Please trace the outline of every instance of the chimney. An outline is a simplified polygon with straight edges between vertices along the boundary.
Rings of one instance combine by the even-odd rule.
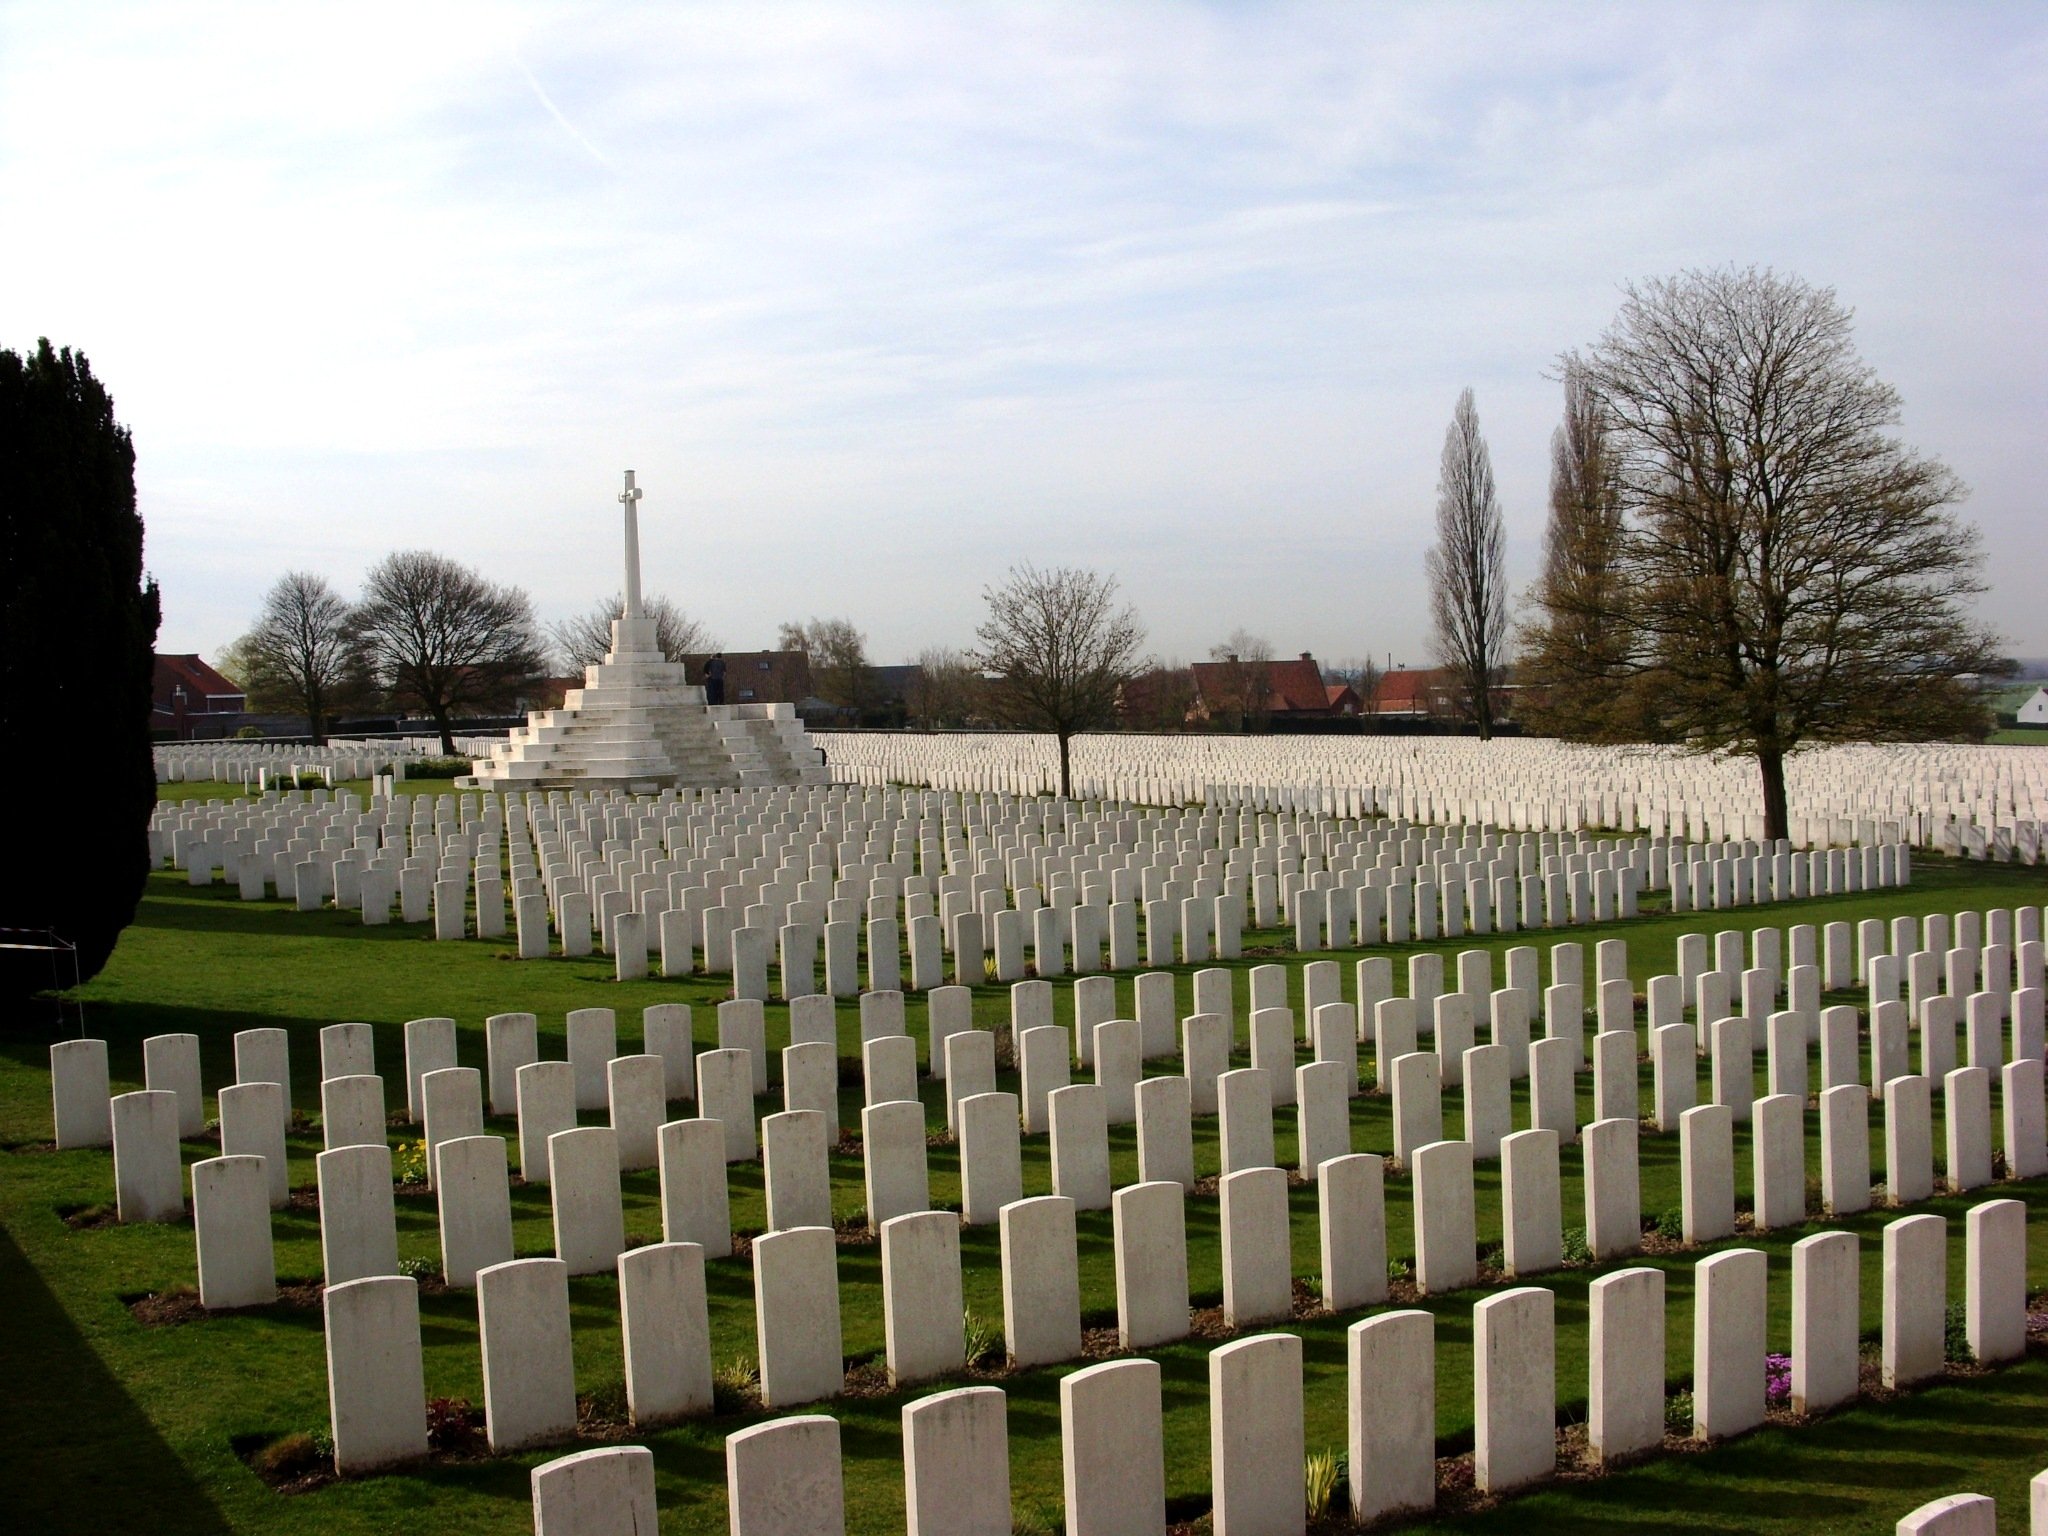
[[[1312,662],[1312,652],[1303,651],[1300,655],[1300,660],[1304,662]]]

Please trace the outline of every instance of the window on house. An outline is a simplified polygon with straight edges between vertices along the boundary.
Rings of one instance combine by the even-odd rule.
[[[757,669],[762,672],[767,672],[771,670],[771,662],[766,659],[761,659],[757,661]]]
[[[750,688],[742,688],[739,692],[740,699],[745,700],[750,700],[756,697],[755,690]]]

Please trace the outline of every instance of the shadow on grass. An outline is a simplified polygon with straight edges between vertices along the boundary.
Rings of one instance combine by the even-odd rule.
[[[1471,1535],[1563,1529],[1550,1518],[1568,1511],[1571,1529],[1584,1531],[1757,1530],[1889,1531],[1898,1518],[1928,1499],[1963,1490],[1989,1491],[1988,1463],[2028,1463],[2041,1453],[2041,1435],[2029,1431],[2044,1382],[2038,1362],[1880,1405],[1867,1405],[1802,1428],[1765,1430],[1697,1456],[1664,1457],[1606,1479],[1508,1504],[1455,1526]],[[1453,1527],[1441,1520],[1423,1527],[1432,1531]]]
[[[91,1001],[86,1016],[86,1035],[108,1042],[117,1094],[127,1073],[141,1074],[140,1044],[157,1034],[186,1033],[200,1036],[210,1096],[221,1085],[218,1076],[232,1083],[232,1035],[239,1030],[276,1026],[291,1031],[295,1040],[318,1040],[318,1030],[333,1019],[121,999]],[[50,1045],[78,1035],[71,1020],[14,1029],[0,1036],[0,1057],[37,1072],[48,1073]],[[293,1100],[300,1109],[319,1102],[319,1063],[317,1048],[293,1052]]]
[[[0,1479],[9,1531],[95,1535],[109,1531],[146,1530],[154,1536],[213,1536],[231,1529],[221,1513],[76,1328],[10,1234],[0,1228],[0,1305],[7,1317],[0,1373],[15,1386],[0,1394]],[[43,1383],[43,1390],[17,1390],[28,1382]]]
[[[394,905],[391,923],[365,926],[358,913],[327,907],[315,912],[299,912],[294,904],[273,898],[244,903],[234,886],[217,884],[209,887],[149,885],[139,906],[132,926],[152,929],[257,934],[291,938],[325,937],[337,934],[368,942],[432,939],[431,922],[403,923]]]

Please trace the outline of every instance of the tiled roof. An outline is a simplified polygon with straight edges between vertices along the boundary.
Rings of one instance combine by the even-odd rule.
[[[1443,677],[1440,669],[1402,669],[1385,672],[1381,677],[1376,697],[1378,709],[1383,712],[1427,711],[1433,692],[1443,685]]]
[[[1337,705],[1337,698],[1323,683],[1320,668],[1308,652],[1297,657],[1254,663],[1226,661],[1193,663],[1190,669],[1199,695],[1211,710],[1236,708],[1235,694],[1248,669],[1262,666],[1267,688],[1266,711],[1271,714],[1327,714]]]

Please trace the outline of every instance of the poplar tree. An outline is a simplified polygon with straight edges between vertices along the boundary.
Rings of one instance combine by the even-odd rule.
[[[1494,691],[1502,680],[1506,652],[1507,612],[1503,525],[1487,446],[1479,427],[1472,390],[1460,394],[1442,451],[1436,510],[1437,541],[1426,557],[1436,652],[1481,740],[1491,739],[1494,724]]]
[[[1516,679],[1523,685],[1516,716],[1526,728],[1542,734],[1568,736],[1596,733],[1639,739],[1655,733],[1654,716],[1640,708],[1641,696],[1626,668],[1628,647],[1618,601],[1618,562],[1622,525],[1620,490],[1611,425],[1587,385],[1583,369],[1571,365],[1564,370],[1564,418],[1553,434],[1543,571],[1530,596],[1536,613],[1524,626]]]

